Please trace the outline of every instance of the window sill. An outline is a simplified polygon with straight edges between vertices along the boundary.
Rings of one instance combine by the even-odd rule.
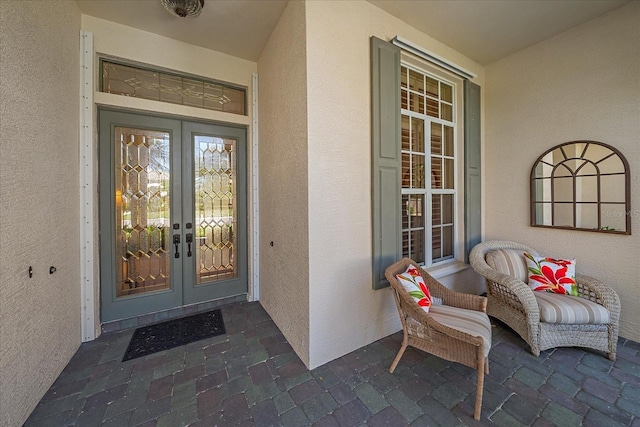
[[[441,265],[432,266],[423,269],[433,277],[437,279],[457,273],[466,270],[471,266],[460,261],[455,260]]]

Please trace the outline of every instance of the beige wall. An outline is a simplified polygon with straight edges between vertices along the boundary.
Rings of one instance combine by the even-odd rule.
[[[374,35],[387,41],[399,35],[477,74],[477,83],[483,85],[483,67],[364,1],[307,1],[306,5],[309,202],[309,302],[310,332],[309,367],[316,367],[400,329],[399,318],[389,289],[372,291],[371,152],[370,36]]]
[[[260,234],[260,302],[281,330],[303,362],[309,366],[309,225],[309,198],[316,196],[308,192],[307,80],[305,42],[305,2],[293,1],[288,3],[278,24],[266,45],[258,62],[259,82],[259,92]]]
[[[39,1],[0,1],[0,118],[0,335],[0,426],[17,426],[22,424],[78,348],[81,339],[80,322],[79,223],[79,142],[79,45],[80,13],[74,1],[49,2]],[[28,266],[34,266],[33,278],[29,279],[27,274]],[[57,271],[50,276],[49,266],[55,266]]]
[[[608,282],[618,293],[622,302],[620,336],[640,341],[640,288],[637,281],[640,276],[640,157],[640,76],[640,3],[633,2],[609,14],[492,64],[486,68],[485,200],[486,239],[505,239],[519,241],[556,256],[577,257],[577,272],[594,276]],[[580,139],[601,141],[617,147],[626,157],[631,169],[632,236],[535,228],[529,226],[529,174],[535,160],[546,150],[560,143]]]

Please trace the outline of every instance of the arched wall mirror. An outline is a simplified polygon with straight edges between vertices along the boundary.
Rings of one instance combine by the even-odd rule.
[[[592,141],[572,141],[553,147],[538,158],[531,171],[531,226],[548,227],[622,234],[631,234],[630,195],[630,175],[628,162],[616,148],[600,142]]]

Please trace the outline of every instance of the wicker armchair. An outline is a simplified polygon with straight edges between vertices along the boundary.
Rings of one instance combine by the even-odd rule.
[[[487,314],[503,322],[520,335],[529,345],[533,355],[539,356],[540,352],[547,349],[564,346],[573,346],[591,348],[605,352],[608,359],[615,361],[619,327],[620,303],[617,293],[607,285],[592,277],[576,275],[579,296],[606,308],[609,318],[608,323],[547,323],[541,320],[541,307],[545,304],[540,294],[551,295],[543,292],[534,292],[524,281],[512,276],[498,271],[490,266],[486,259],[488,254],[498,249],[527,252],[533,255],[539,255],[538,251],[519,243],[507,241],[487,241],[474,247],[470,254],[470,262],[475,271],[486,278],[487,295],[488,299]],[[557,295],[558,298],[577,298]],[[590,304],[579,300],[579,304]]]
[[[491,344],[491,326],[486,311],[486,298],[480,296],[455,292],[450,290],[429,275],[417,264],[408,257],[386,268],[385,275],[390,283],[402,324],[404,336],[402,345],[389,370],[392,374],[408,345],[409,345],[449,361],[457,362],[478,370],[474,418],[479,421],[481,410],[484,378],[484,374],[489,372],[488,355]],[[395,275],[405,272],[409,264],[417,268],[429,289],[431,296],[442,299],[443,305],[432,305],[429,312],[425,312],[415,301],[398,281]]]

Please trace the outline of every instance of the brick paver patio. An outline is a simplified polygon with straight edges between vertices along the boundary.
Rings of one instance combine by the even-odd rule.
[[[393,375],[387,370],[400,345],[402,335],[398,332],[311,371],[307,370],[260,304],[256,302],[231,304],[222,307],[227,334],[137,359],[120,362],[134,329],[104,334],[97,339],[82,346],[27,420],[25,426],[222,426],[231,425],[254,426],[462,426],[485,425],[508,426],[640,426],[640,343],[620,339],[617,360],[613,363],[599,353],[575,348],[562,348],[545,351],[537,359],[530,354],[526,345],[515,333],[494,320],[493,346],[490,355],[490,373],[485,380],[482,417],[479,422],[472,419],[476,376],[474,370],[412,349],[408,349]]]

